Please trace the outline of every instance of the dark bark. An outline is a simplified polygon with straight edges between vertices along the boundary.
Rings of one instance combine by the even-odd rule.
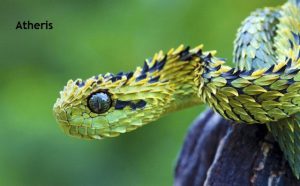
[[[293,175],[278,145],[274,140],[272,136],[268,131],[265,125],[257,125],[235,124],[231,123],[212,111],[208,110],[198,118],[190,128],[187,135],[176,166],[174,185],[179,186],[185,185],[189,186],[204,185],[226,185],[230,186],[235,185],[240,185],[244,186],[251,185],[258,185],[256,186],[267,185],[277,186],[286,185],[300,185],[300,183]]]

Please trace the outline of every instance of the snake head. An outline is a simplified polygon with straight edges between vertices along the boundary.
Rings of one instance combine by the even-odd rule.
[[[168,82],[163,83],[150,77],[139,78],[141,75],[141,68],[134,73],[120,73],[117,75],[108,74],[90,78],[85,81],[78,79],[75,81],[69,80],[67,84],[60,93],[60,99],[59,97],[53,107],[54,114],[58,122],[67,134],[81,138],[90,139],[100,139],[106,137],[114,137],[122,133],[128,132],[133,130],[160,117],[165,110],[165,106],[170,102],[172,89],[168,86]]]
[[[70,80],[61,92],[53,108],[55,117],[67,134],[81,138],[94,139],[98,139],[106,137],[113,137],[133,130],[159,118],[164,114],[192,106],[203,102],[197,95],[199,86],[198,69],[200,59],[198,55],[202,55],[202,45],[190,50],[189,48],[182,45],[175,49],[171,49],[166,55],[161,51],[152,58],[146,59],[142,68],[138,67],[134,72],[113,74],[108,73],[104,75],[95,76],[83,81],[80,78],[74,81]]]

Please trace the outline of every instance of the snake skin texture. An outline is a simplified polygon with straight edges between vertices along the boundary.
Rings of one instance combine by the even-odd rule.
[[[285,53],[280,50],[281,46],[276,43],[275,47],[275,38],[280,43],[280,41],[284,41],[285,33],[289,31],[290,28],[287,30],[278,25],[280,23],[287,22],[285,24],[291,26],[296,23],[289,23],[294,21],[298,22],[299,20],[298,6],[300,1],[291,1],[291,4],[287,4],[282,8],[268,8],[254,12],[243,22],[243,26],[239,29],[235,43],[234,60],[236,64],[236,68],[249,70],[254,69],[258,69],[268,67],[277,63],[279,59],[283,60],[287,57]],[[270,131],[278,142],[295,175],[299,178],[300,154],[300,118],[300,114],[295,114],[286,119],[282,119],[276,122],[271,122],[267,124]],[[292,46],[292,42],[289,41],[289,44],[285,44],[286,47]],[[294,28],[295,32],[300,28]],[[252,25],[250,30],[248,24]],[[275,37],[280,34],[283,38],[279,37],[281,36]],[[279,51],[282,54],[278,55]],[[294,19],[298,17],[298,20]]]
[[[225,118],[239,123],[256,124],[265,124],[278,142],[296,177],[299,178],[300,172],[300,83],[300,0],[291,0],[278,8],[267,8],[255,11],[244,21],[238,31],[234,46],[234,56],[235,68],[227,66],[224,59],[216,56],[216,51],[205,51],[202,44],[193,48],[181,46],[175,49],[171,49],[166,53],[160,51],[151,58],[145,60],[144,65],[131,72],[121,72],[117,74],[110,73],[97,75],[85,80],[78,79],[74,81],[70,80],[61,92],[53,108],[54,114],[59,124],[67,134],[86,139],[99,139],[107,137],[114,137],[133,130],[158,119],[166,114],[192,106],[202,104],[207,104]]]

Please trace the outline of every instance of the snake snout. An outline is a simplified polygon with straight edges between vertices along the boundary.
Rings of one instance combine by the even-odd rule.
[[[61,100],[59,97],[53,107],[53,112],[54,116],[58,123],[62,126],[68,126],[69,124],[66,111],[62,108],[61,101]]]

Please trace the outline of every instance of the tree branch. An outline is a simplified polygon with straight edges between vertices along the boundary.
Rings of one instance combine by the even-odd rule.
[[[178,186],[187,185],[191,186],[196,185],[261,185],[300,185],[300,183],[293,175],[279,147],[267,129],[265,125],[251,125],[241,124],[233,125],[227,120],[210,110],[207,110],[198,118],[190,128],[185,140],[184,144],[179,157],[175,171],[175,180],[174,185]]]

